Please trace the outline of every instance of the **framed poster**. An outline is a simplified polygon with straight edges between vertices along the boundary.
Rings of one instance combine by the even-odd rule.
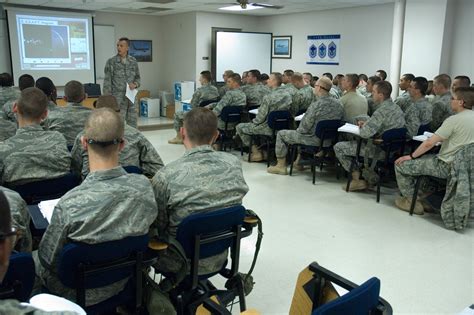
[[[340,59],[340,34],[333,35],[315,35],[307,36],[307,64],[332,65],[339,65]]]
[[[291,59],[292,49],[292,36],[273,36],[272,39],[272,58],[280,58]]]
[[[151,62],[152,60],[152,41],[150,40],[130,40],[129,53],[131,56],[135,57],[138,62]]]

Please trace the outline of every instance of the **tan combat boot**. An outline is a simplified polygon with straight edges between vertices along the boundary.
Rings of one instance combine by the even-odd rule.
[[[273,174],[283,175],[287,175],[288,173],[287,174],[286,158],[277,158],[277,163],[275,166],[271,166],[267,168],[267,172]]]
[[[251,149],[251,153],[250,161],[253,162],[259,162],[263,161],[263,155],[261,151],[259,150],[257,145],[252,145]]]
[[[304,169],[305,169],[303,165],[299,165],[301,158],[301,154],[298,154],[296,159],[293,163],[293,168],[297,170],[298,171],[304,171]]]
[[[180,133],[178,132],[175,137],[169,140],[168,141],[169,144],[183,144],[183,140]]]
[[[404,211],[410,212],[411,202],[412,204],[412,199],[410,198],[400,196],[396,198],[395,203],[398,208]],[[417,200],[415,204],[414,211],[415,214],[419,215],[423,215],[424,211],[423,206],[420,201]]]
[[[360,178],[360,172],[358,171],[353,171],[352,174],[352,180],[349,187],[349,191],[355,191],[366,190],[368,187],[368,185],[366,181],[358,178]],[[342,186],[343,190],[346,190],[346,184],[345,184]]]

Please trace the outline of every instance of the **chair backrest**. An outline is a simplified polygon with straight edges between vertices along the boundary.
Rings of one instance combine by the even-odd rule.
[[[425,124],[427,125],[422,125],[419,127],[417,135],[423,135],[425,131],[426,132],[430,132],[431,131],[430,124]]]
[[[289,111],[285,110],[275,110],[277,111],[273,111],[268,114],[267,123],[270,128],[274,131],[286,129],[290,129],[291,114]]]
[[[89,97],[96,97],[101,96],[101,89],[100,84],[92,83],[86,83],[84,84],[83,84],[85,92]]]
[[[80,184],[80,179],[76,174],[70,173],[66,175],[58,178],[39,181],[13,186],[9,187],[19,193],[24,200],[29,204],[36,204],[43,200],[47,200],[60,198],[67,192]]]
[[[136,166],[130,165],[126,166],[123,166],[124,170],[128,173],[133,174],[143,174],[143,173],[142,169]]]
[[[202,238],[227,233],[237,226],[242,225],[245,215],[245,208],[240,205],[220,210],[201,212],[186,217],[178,226],[176,238],[183,248],[185,253],[188,258],[192,258],[194,253],[195,241],[195,237],[199,235]],[[232,240],[230,237],[210,243],[204,244],[200,247],[199,259],[210,257],[221,253],[231,246]]]
[[[199,106],[202,107],[206,106],[210,104],[215,103],[219,101],[219,99],[213,99],[209,100],[205,100],[200,103]]]
[[[406,142],[406,138],[407,130],[406,128],[399,128],[395,129],[391,129],[386,131],[382,134],[382,138],[383,142],[381,146],[382,149],[388,153],[403,149]]]
[[[28,301],[32,291],[35,279],[35,265],[32,257],[30,253],[17,253],[10,256],[9,267],[4,279],[0,287],[0,295],[1,299],[16,299],[22,301]]]
[[[74,242],[65,245],[60,253],[58,260],[58,276],[63,285],[72,288],[77,288],[78,284],[78,277],[80,265],[91,266],[100,266],[113,265],[117,263],[123,262],[138,252],[143,252],[147,249],[148,243],[148,235],[132,236],[120,240],[112,241],[96,244],[89,244]],[[89,277],[84,284],[86,289],[102,287],[113,283],[131,276],[134,272],[134,266],[128,266],[102,271],[100,276]]]
[[[376,309],[379,303],[380,281],[378,278],[373,277],[358,287],[353,289],[344,295],[315,309],[312,313],[312,315],[343,315],[347,314],[356,315],[366,315],[375,309]]]
[[[220,116],[221,120],[225,122],[226,123],[239,123],[241,120],[241,115],[243,108],[243,106],[224,106],[222,110]]]
[[[322,144],[325,140],[336,140],[338,136],[338,128],[345,124],[340,120],[322,120],[324,121],[319,121],[315,129],[315,135],[320,139]]]

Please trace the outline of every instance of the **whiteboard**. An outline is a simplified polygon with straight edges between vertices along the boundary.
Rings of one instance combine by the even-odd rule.
[[[95,54],[96,78],[96,83],[100,84],[102,88],[104,77],[104,70],[106,63],[108,59],[116,54],[116,46],[115,31],[115,27],[111,25],[94,25],[94,32]]]

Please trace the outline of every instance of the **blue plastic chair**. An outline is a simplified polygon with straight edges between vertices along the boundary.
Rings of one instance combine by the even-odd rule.
[[[29,299],[33,288],[35,277],[35,267],[34,262],[30,253],[16,253],[11,255],[9,263],[9,267],[4,279],[0,287],[0,299],[16,299],[23,302],[27,302]]]
[[[430,124],[425,124],[427,125],[421,125],[418,130],[418,135],[423,135],[425,131],[426,132],[431,132],[431,129]]]
[[[130,165],[126,166],[123,166],[124,170],[128,173],[133,174],[143,174],[143,172],[141,168],[136,166]]]
[[[88,314],[100,313],[114,310],[117,306],[126,304],[130,305],[133,304],[137,310],[141,307],[142,295],[142,283],[143,253],[147,250],[148,242],[148,235],[128,237],[121,240],[106,242],[98,244],[72,243],[66,244],[63,248],[58,259],[58,268],[57,272],[59,280],[65,286],[76,290],[76,302],[85,309]],[[127,278],[131,277],[125,289],[117,295],[97,304],[87,307],[85,305],[85,293],[86,289],[91,289],[105,286]]]
[[[225,125],[223,130],[219,129],[220,134],[219,139],[221,150],[226,151],[226,143],[232,142],[233,137],[235,134],[235,128],[230,130],[228,127],[230,123],[235,125],[241,122],[243,106],[227,106],[222,109],[220,116],[219,116],[222,121],[224,121]]]
[[[58,178],[38,181],[28,183],[20,185],[9,185],[9,188],[18,192],[25,201],[29,205],[38,203],[43,200],[47,200],[60,198],[67,192],[80,184],[80,179],[77,175],[70,173],[66,175]]]
[[[219,102],[220,99],[218,97],[217,99],[207,100],[202,101],[199,105],[200,107],[204,107],[210,104]]]
[[[240,247],[240,241],[243,236],[241,228],[245,215],[245,208],[240,205],[220,210],[201,212],[186,217],[178,226],[176,238],[181,245],[186,256],[191,261],[190,275],[182,282],[175,295],[178,297],[178,314],[183,313],[183,309],[187,308],[189,312],[195,312],[195,308],[207,298],[215,294],[219,295],[226,291],[215,290],[206,292],[196,299],[196,293],[198,290],[198,283],[206,282],[209,278],[219,273],[229,279],[238,278],[237,282],[238,286],[237,292],[226,296],[227,302],[233,300],[238,294],[241,312],[245,310],[245,296],[241,280],[237,274],[239,261]],[[225,269],[227,262],[222,266],[221,271],[203,275],[198,275],[198,266],[199,260],[219,254],[230,248],[231,250],[231,267],[230,271]]]

